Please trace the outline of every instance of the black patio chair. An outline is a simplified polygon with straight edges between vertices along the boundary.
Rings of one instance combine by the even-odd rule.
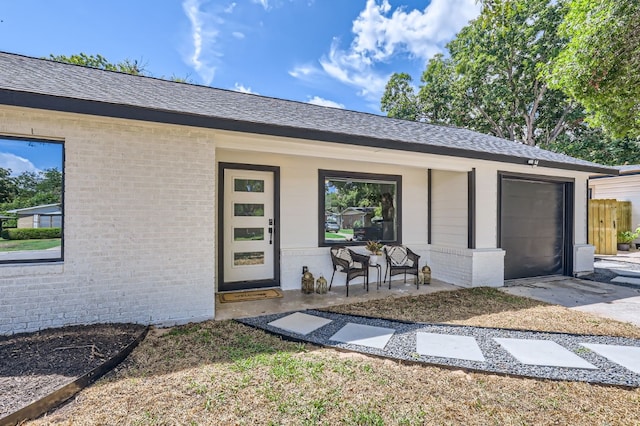
[[[393,275],[404,274],[404,282],[406,283],[407,274],[415,275],[417,288],[419,288],[419,275],[418,268],[420,256],[413,252],[407,247],[400,245],[386,245],[383,249],[385,255],[386,263],[385,277],[384,281],[386,282],[388,274],[389,278],[389,289],[391,289],[391,278]]]
[[[334,277],[336,271],[346,273],[346,295],[348,298],[349,292],[349,281],[356,277],[363,276],[364,278],[364,285],[368,292],[368,281],[369,257],[355,252],[344,246],[335,246],[330,248],[330,253],[333,266],[333,271],[329,288],[330,291]]]

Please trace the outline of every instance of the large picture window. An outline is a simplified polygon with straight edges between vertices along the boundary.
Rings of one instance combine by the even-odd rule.
[[[363,244],[370,240],[379,241],[383,243],[400,243],[401,227],[401,175],[385,175],[323,170],[319,170],[319,246],[326,246],[334,244]]]
[[[60,261],[63,257],[63,166],[64,161],[63,144],[59,142],[13,138],[0,136],[0,263],[20,263]]]

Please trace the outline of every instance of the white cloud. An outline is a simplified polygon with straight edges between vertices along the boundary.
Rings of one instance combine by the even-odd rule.
[[[312,97],[314,98],[309,99],[308,103],[316,105],[335,108],[344,109],[345,107],[344,105],[333,101],[329,100],[316,96]]]
[[[185,13],[189,19],[191,24],[191,41],[192,45],[188,56],[185,61],[193,67],[206,85],[210,85],[214,78],[216,70],[219,64],[219,58],[223,56],[218,46],[218,40],[219,32],[215,27],[221,25],[224,21],[215,15],[210,14],[202,10],[203,0],[184,0],[182,4]]]
[[[252,91],[253,90],[249,87],[246,87],[243,85],[237,82],[234,84],[234,88],[232,90],[243,93],[247,93],[259,95],[259,93]]]
[[[288,70],[288,74],[295,78],[303,79],[308,77],[318,72],[318,69],[312,66],[306,65],[300,65],[302,66],[297,66],[293,69],[289,71]]]
[[[480,4],[475,0],[432,0],[426,8],[421,11],[416,9],[408,11],[404,8],[398,8],[389,16],[391,6],[388,0],[383,0],[380,4],[375,0],[368,0],[365,7],[353,24],[352,32],[356,35],[350,48],[355,52],[378,61],[386,60],[395,54],[406,53],[422,59],[426,61],[436,53],[443,51],[444,44],[453,38],[457,32],[480,13]]]
[[[232,32],[232,34],[235,38],[239,39],[243,39],[245,38],[245,34],[241,32],[237,31]]]
[[[268,10],[270,6],[269,4],[269,0],[252,0],[252,3],[260,4],[266,10]]]
[[[9,153],[0,153],[0,168],[10,169],[12,171],[11,175],[15,176],[19,175],[24,172],[33,172],[37,173],[41,171],[29,160],[25,158]]]
[[[376,72],[370,59],[353,51],[346,51],[338,49],[338,40],[334,39],[328,55],[320,59],[320,63],[324,71],[330,76],[345,84],[358,88],[358,94],[368,99],[379,98],[388,80],[389,75],[383,75]]]
[[[234,10],[238,3],[232,2],[224,10],[225,13],[233,13]]]
[[[409,58],[419,58],[425,62],[436,53],[444,52],[446,43],[451,40],[460,29],[479,14],[480,6],[476,0],[432,0],[424,10],[408,10],[404,7],[399,7],[394,10],[389,0],[367,0],[365,7],[353,22],[352,31],[354,37],[348,49],[341,49],[338,39],[333,40],[328,54],[319,59],[324,72],[336,80],[359,89],[359,94],[369,100],[379,100],[389,76],[376,71],[376,66],[388,62],[394,57],[402,55]],[[296,78],[300,75],[289,73]]]

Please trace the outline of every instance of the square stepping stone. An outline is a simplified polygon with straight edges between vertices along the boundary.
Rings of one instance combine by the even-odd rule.
[[[449,335],[434,333],[419,332],[415,335],[417,339],[416,352],[422,355],[460,359],[484,362],[485,359],[474,337],[466,336]]]
[[[384,348],[395,332],[395,329],[351,323],[348,323],[329,339],[331,340],[351,344],[371,347],[380,349]]]
[[[635,270],[614,269],[610,269],[610,271],[614,272],[619,275],[621,275],[627,277],[633,277],[637,278],[640,277],[640,272]]]
[[[299,334],[306,335],[332,322],[332,320],[327,319],[316,316],[298,312],[294,313],[268,323],[268,325]]]
[[[630,284],[640,285],[640,278],[631,277],[627,276],[618,276],[611,280],[611,282],[625,283]]]
[[[525,339],[503,338],[494,338],[503,348],[523,364],[545,366],[574,368],[591,369],[597,369],[597,368],[571,351],[552,341],[545,340]]]
[[[623,263],[615,262],[599,261],[594,263],[594,267],[597,268],[621,268],[619,269],[631,268],[631,265],[627,265]]]
[[[640,374],[640,347],[626,346],[615,345],[597,344],[581,343],[581,345],[606,358],[613,362],[618,364],[637,374]]]

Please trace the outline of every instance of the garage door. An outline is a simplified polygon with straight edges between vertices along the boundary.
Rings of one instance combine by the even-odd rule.
[[[501,246],[505,251],[505,279],[509,279],[561,274],[565,272],[565,253],[568,234],[565,228],[566,197],[564,192],[568,190],[568,183],[549,182],[502,177],[501,184],[500,240]]]

